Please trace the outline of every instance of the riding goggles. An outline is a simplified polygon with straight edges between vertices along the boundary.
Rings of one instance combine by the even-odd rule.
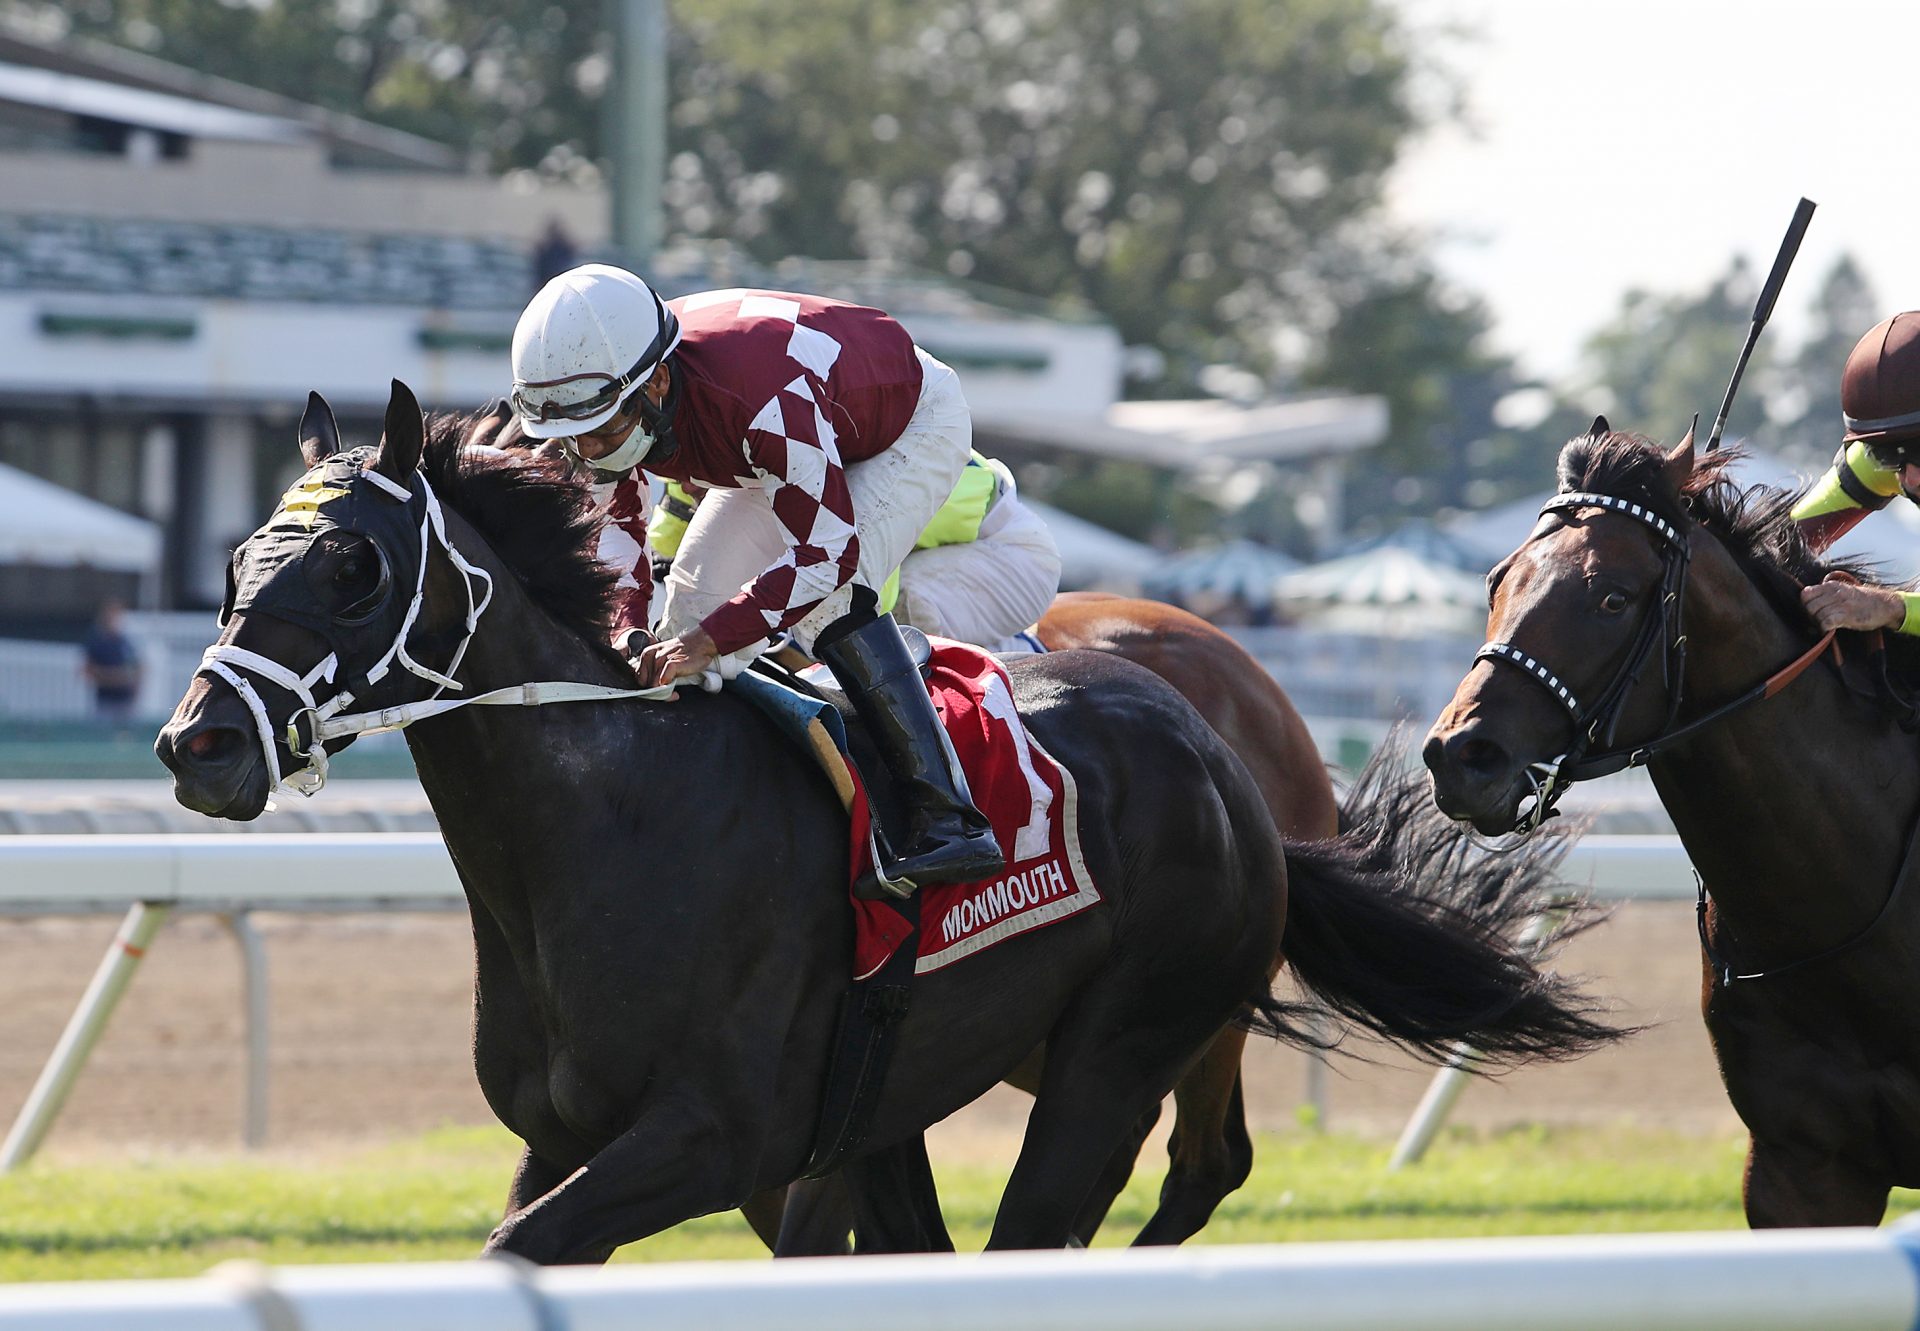
[[[680,332],[678,320],[656,294],[654,298],[659,316],[658,332],[646,350],[627,372],[617,377],[601,372],[587,372],[544,381],[516,381],[509,401],[523,420],[538,422],[561,420],[586,421],[617,406],[634,387],[645,380],[678,343]]]

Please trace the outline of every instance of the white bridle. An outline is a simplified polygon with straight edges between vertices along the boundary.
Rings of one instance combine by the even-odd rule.
[[[402,668],[436,686],[427,698],[370,712],[346,713],[356,696],[344,688],[322,703],[316,700],[312,690],[322,681],[331,683],[340,665],[332,651],[304,675],[250,650],[216,642],[205,651],[199,668],[223,679],[236,690],[253,717],[270,778],[269,795],[283,786],[309,797],[323,787],[328,777],[327,742],[341,737],[401,729],[418,720],[469,705],[542,705],[555,702],[624,699],[663,699],[675,692],[672,684],[646,689],[623,689],[577,682],[543,682],[509,686],[473,697],[442,698],[444,691],[465,689],[454,677],[494,591],[492,575],[465,559],[448,539],[442,507],[423,473],[413,474],[425,502],[420,527],[419,566],[411,601],[393,643],[365,675],[369,688],[384,678],[397,660]],[[463,575],[468,601],[464,634],[443,674],[413,660],[405,642],[422,609],[428,560],[434,540]],[[293,693],[302,703],[287,720],[285,737],[291,753],[307,759],[305,766],[283,776],[278,763],[273,730],[263,700],[242,671],[250,671]],[[368,466],[356,473],[405,505],[414,494]],[[302,752],[297,725],[303,714],[311,717],[311,744]],[[474,579],[484,584],[484,594],[475,600]]]

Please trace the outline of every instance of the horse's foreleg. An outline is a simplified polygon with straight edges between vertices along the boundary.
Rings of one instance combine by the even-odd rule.
[[[532,1204],[561,1183],[571,1171],[542,1160],[530,1147],[524,1149],[510,1184],[507,1202],[503,1218],[508,1219]]]
[[[1889,1181],[1831,1154],[1794,1147],[1771,1145],[1755,1137],[1751,1139],[1743,1185],[1745,1213],[1752,1228],[1827,1226],[1876,1226],[1883,1220],[1890,1189]]]
[[[755,1138],[745,1125],[724,1123],[703,1104],[683,1097],[664,1097],[646,1108],[632,1127],[538,1199],[507,1218],[487,1240],[486,1253],[508,1252],[543,1265],[603,1261],[614,1249],[694,1217],[737,1207],[753,1192],[755,1153],[748,1144]]]
[[[890,1252],[953,1252],[953,1245],[945,1226],[923,1136],[916,1136],[848,1162],[841,1172],[855,1218],[856,1252],[863,1254]]]
[[[1230,1027],[1217,1036],[1204,1055],[1175,1088],[1177,1114],[1174,1135],[1169,1144],[1170,1165],[1161,1193],[1159,1207],[1134,1242],[1138,1245],[1180,1244],[1204,1227],[1220,1201],[1244,1182],[1252,1168],[1252,1144],[1246,1127],[1240,1067],[1246,1032]]]
[[[849,1238],[855,1223],[854,1205],[844,1178],[836,1173],[824,1178],[794,1182],[785,1191],[785,1204],[776,1242],[768,1244],[776,1257],[844,1255],[852,1251]]]
[[[783,1216],[788,1203],[790,1189],[785,1188],[770,1188],[754,1194],[739,1209],[756,1235],[770,1250],[776,1252],[783,1225]]]

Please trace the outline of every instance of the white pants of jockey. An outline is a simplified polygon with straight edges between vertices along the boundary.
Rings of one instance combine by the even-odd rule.
[[[882,453],[845,468],[860,552],[854,581],[877,592],[906,558],[918,537],[953,492],[971,453],[971,418],[956,374],[940,361],[919,350],[924,380],[918,404],[900,438]],[[789,543],[772,510],[770,494],[758,488],[716,489],[703,496],[668,574],[660,632],[674,638],[691,629],[782,556]],[[851,610],[851,586],[837,590],[791,629],[797,642],[810,653],[817,634]],[[765,647],[758,642],[717,662],[722,677],[731,678]]]
[[[1056,543],[1043,518],[1020,503],[1016,492],[1009,489],[994,502],[975,541],[913,551],[901,566],[896,618],[929,634],[975,644],[997,653],[1033,651],[1033,647],[1016,636],[1036,623],[1051,604],[1058,590],[1061,562]]]

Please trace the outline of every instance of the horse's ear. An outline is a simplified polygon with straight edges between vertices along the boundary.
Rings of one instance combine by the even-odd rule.
[[[1676,447],[1666,454],[1663,469],[1678,490],[1693,474],[1695,463],[1695,437],[1698,421],[1697,413],[1684,437]]]
[[[390,400],[385,413],[382,443],[375,465],[379,472],[398,483],[407,484],[418,466],[424,446],[425,431],[423,413],[413,393],[404,383],[396,379],[392,381]]]
[[[316,466],[341,449],[337,423],[331,408],[325,398],[316,391],[311,391],[298,428],[300,453],[309,468]]]
[[[1603,438],[1613,432],[1610,423],[1604,415],[1597,415],[1589,429],[1588,436],[1593,439],[1598,440]]]

